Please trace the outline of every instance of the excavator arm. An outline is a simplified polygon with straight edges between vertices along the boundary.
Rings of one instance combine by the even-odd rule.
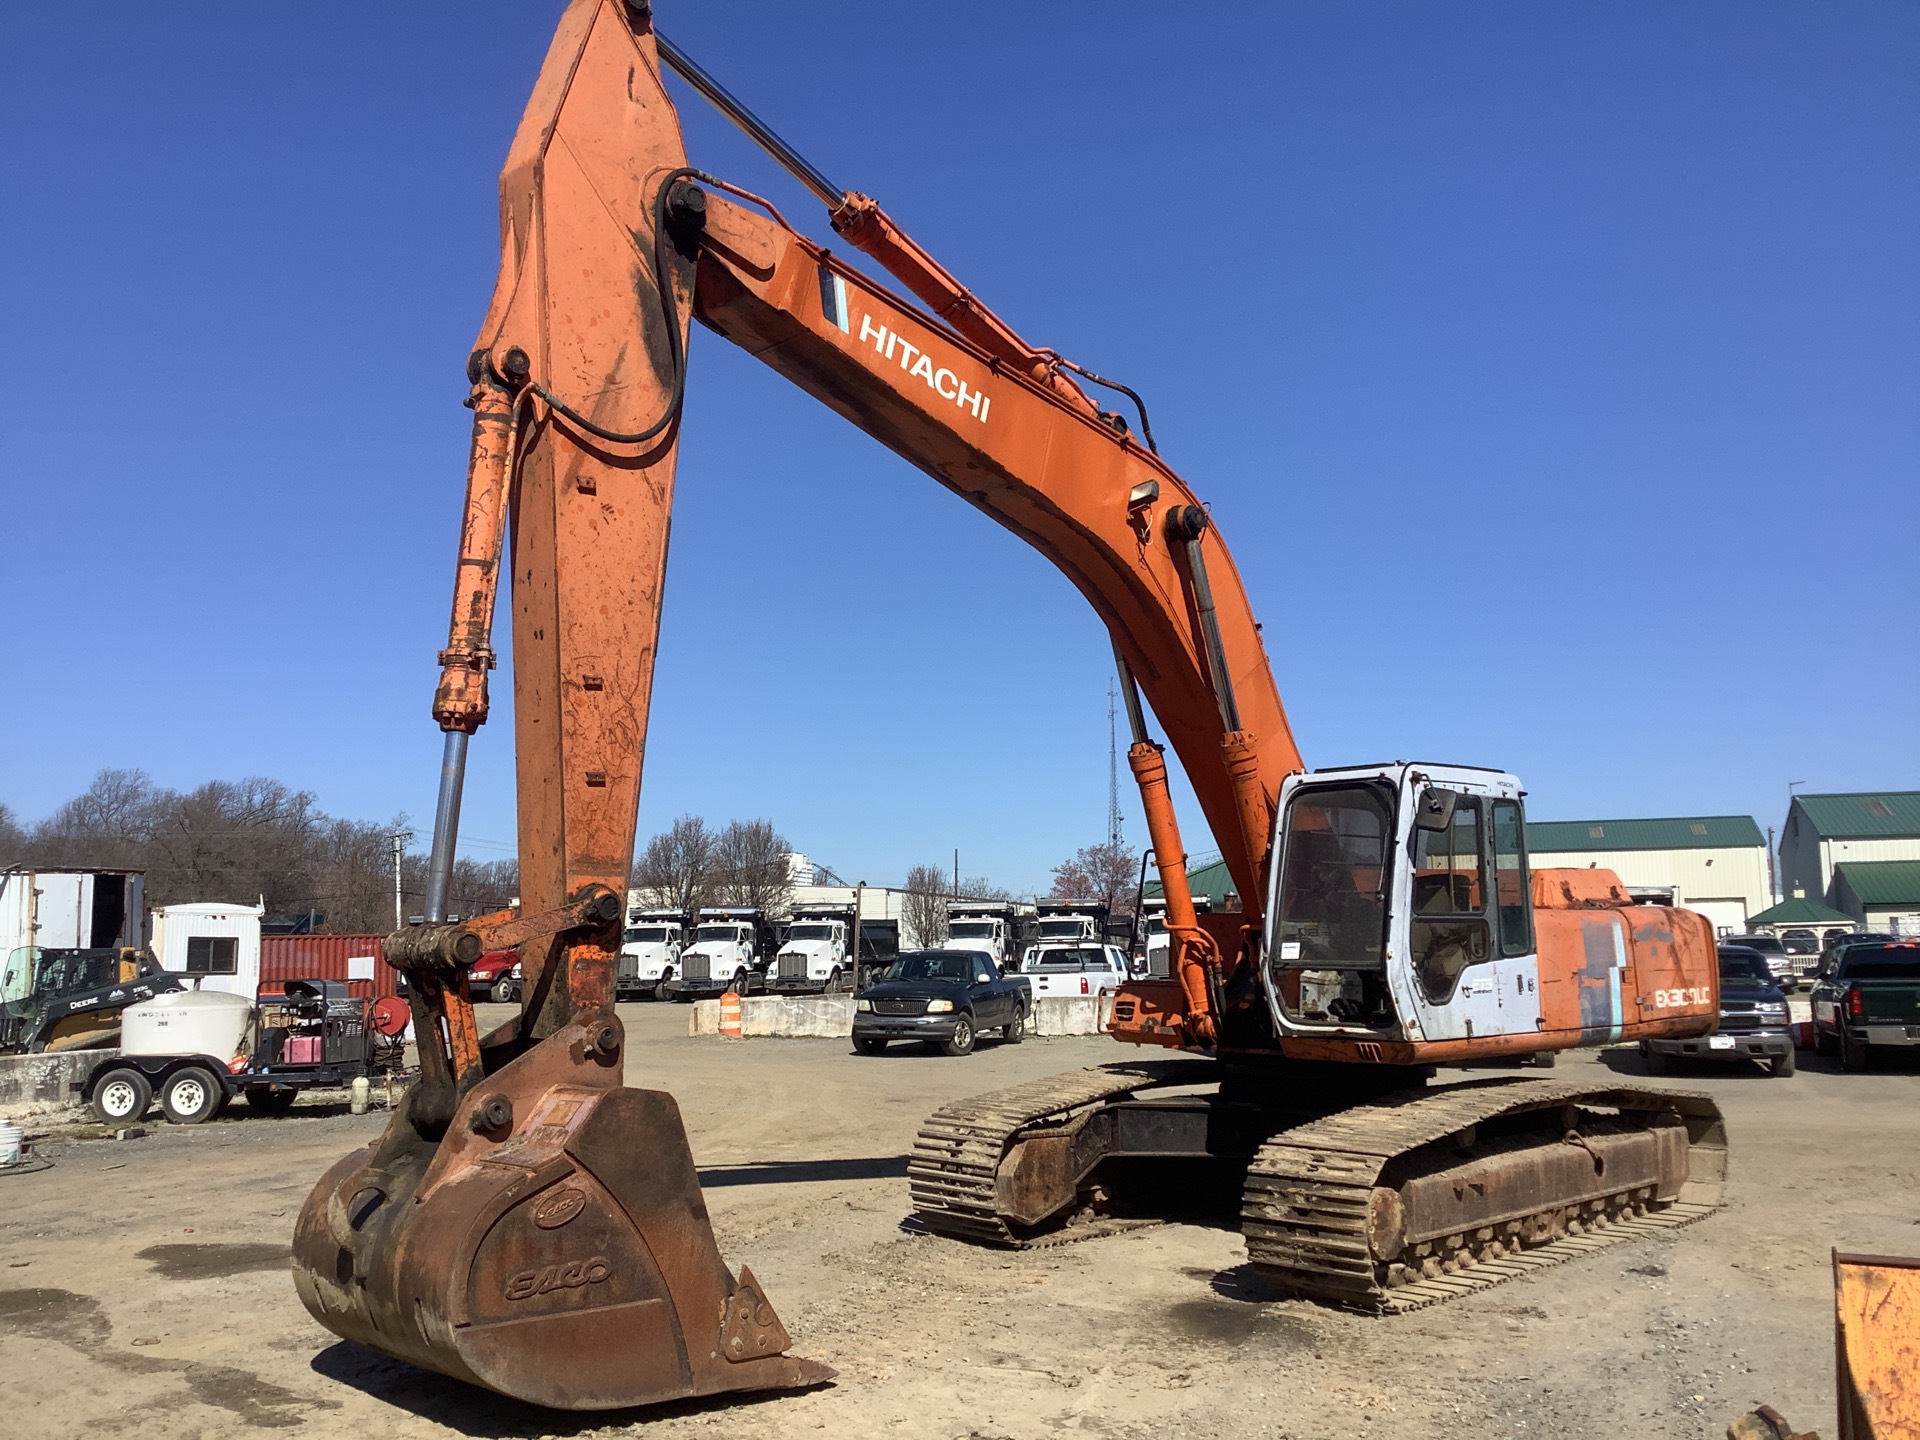
[[[409,978],[422,1077],[378,1144],[338,1164],[313,1192],[296,1235],[296,1281],[309,1310],[339,1334],[508,1394],[576,1409],[814,1382],[830,1372],[784,1354],[788,1338],[752,1277],[720,1262],[672,1097],[621,1087],[624,1036],[613,1005],[613,963],[634,843],[692,319],[741,346],[1040,550],[1072,580],[1106,622],[1126,685],[1133,746],[1187,1000],[1179,1043],[1211,1045],[1226,974],[1220,947],[1195,921],[1160,746],[1150,739],[1135,682],[1181,760],[1256,926],[1276,796],[1300,763],[1239,576],[1198,498],[1126,422],[1088,399],[1060,355],[1028,344],[907,237],[870,198],[834,190],[788,151],[838,231],[919,299],[916,304],[799,234],[766,202],[689,167],[660,71],[662,52],[740,119],[759,124],[652,31],[648,9],[619,0],[576,0],[565,13],[502,171],[500,280],[468,366],[473,435],[449,637],[432,711],[447,737],[424,924],[392,936],[387,955]],[[511,601],[521,894],[517,910],[459,921],[446,916],[467,743],[488,716],[494,610],[505,574]],[[469,1002],[465,966],[507,944],[520,947],[526,986],[521,1016],[483,1038]]]

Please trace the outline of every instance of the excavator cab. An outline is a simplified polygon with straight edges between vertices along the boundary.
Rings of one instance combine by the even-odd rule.
[[[1539,1032],[1539,966],[1534,944],[1521,786],[1511,774],[1456,766],[1399,764],[1296,774],[1283,786],[1267,916],[1265,985],[1276,1031],[1285,1036],[1343,1035],[1399,1041]]]

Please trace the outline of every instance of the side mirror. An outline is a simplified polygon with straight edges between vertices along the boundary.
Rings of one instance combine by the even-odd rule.
[[[1413,824],[1417,830],[1433,832],[1444,832],[1450,828],[1459,793],[1436,786],[1428,786],[1423,791],[1419,800]]]
[[[983,972],[976,975],[976,983],[982,984],[991,983],[993,977]]]

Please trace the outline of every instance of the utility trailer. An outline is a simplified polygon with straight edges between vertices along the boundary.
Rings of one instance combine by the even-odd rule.
[[[282,995],[267,995],[257,1002],[219,990],[184,990],[157,996],[123,1011],[122,1046],[71,1087],[104,1124],[135,1124],[157,1098],[168,1122],[195,1125],[217,1116],[236,1095],[245,1095],[250,1109],[265,1115],[285,1114],[303,1089],[343,1087],[400,1063],[407,1016],[405,1003],[391,998],[376,1002],[349,994],[345,981],[291,980]]]

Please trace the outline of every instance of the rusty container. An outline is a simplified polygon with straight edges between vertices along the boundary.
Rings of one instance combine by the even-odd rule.
[[[260,992],[281,993],[288,980],[319,979],[345,982],[351,995],[373,1001],[397,994],[397,972],[385,963],[384,936],[363,934],[269,935],[261,937]],[[350,959],[372,958],[372,980],[350,979]]]

